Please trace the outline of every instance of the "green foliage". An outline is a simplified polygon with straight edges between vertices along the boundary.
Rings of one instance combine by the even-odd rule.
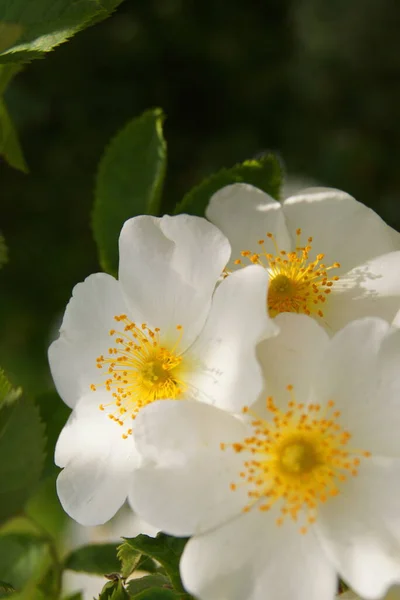
[[[13,388],[11,383],[8,379],[3,370],[0,367],[0,409],[3,404],[11,404],[21,396],[22,392],[21,388]]]
[[[76,592],[78,593],[74,593],[67,596],[63,597],[63,600],[84,600],[82,595],[81,592]]]
[[[108,16],[123,0],[34,0],[3,0],[0,4],[0,62],[26,62],[35,58],[39,58],[58,45],[64,42],[80,30]]]
[[[0,598],[7,597],[8,597],[16,590],[10,584],[3,581],[0,581]]]
[[[9,165],[26,173],[29,171],[23,155],[15,129],[2,96],[11,80],[22,68],[19,64],[9,64],[7,65],[0,65],[0,154],[7,161]],[[1,262],[1,248],[0,250],[0,264]],[[1,26],[0,28],[0,37],[1,35]]]
[[[44,459],[44,449],[45,445],[44,428],[40,419],[38,410],[32,401],[24,397],[10,401],[10,389],[0,405],[0,457],[9,457],[0,461],[0,522],[20,512],[37,484],[41,475]],[[4,382],[4,375],[2,374],[1,386],[4,391],[8,387]]]
[[[149,589],[160,588],[170,588],[170,582],[168,578],[160,573],[144,576],[139,578],[133,579],[127,584],[127,589],[130,595],[134,596],[144,591]]]
[[[64,562],[64,568],[80,572],[85,572],[93,574],[103,575],[108,573],[119,572],[120,568],[120,564],[117,555],[117,544],[97,544],[95,545],[90,545],[79,548],[71,552],[66,558]]]
[[[116,579],[116,580],[108,582],[104,587],[99,597],[99,600],[129,600],[130,597],[126,591],[122,582],[120,579]]]
[[[136,600],[182,600],[190,596],[180,593],[174,591],[169,589],[159,588],[149,588],[136,595],[131,595],[131,598],[134,598]]]
[[[229,169],[223,169],[211,176],[187,193],[176,208],[175,214],[186,213],[199,216],[204,216],[207,205],[212,195],[220,189],[228,185],[235,183],[248,183],[266,192],[276,199],[279,199],[283,176],[281,166],[277,158],[272,154],[268,154],[257,160],[248,160]]]
[[[3,236],[0,233],[0,268],[6,264],[8,260],[8,250]]]
[[[44,541],[36,536],[25,534],[9,534],[0,536],[0,580],[7,580],[11,586],[17,590],[21,589],[28,583],[30,579],[36,577],[38,572],[47,553],[46,545]]]
[[[93,214],[93,229],[103,270],[116,274],[118,267],[118,238],[123,224],[128,218],[141,214],[159,214],[159,205],[166,168],[166,146],[162,130],[164,116],[161,109],[153,109],[130,121],[111,141],[100,162],[97,177],[94,209]]]
[[[149,573],[153,573],[157,571],[157,566],[153,559],[136,550],[128,543],[125,542],[118,547],[117,556],[121,563],[120,571],[123,578],[129,577],[133,571],[138,570]]]
[[[159,563],[169,578],[174,589],[181,592],[184,592],[180,578],[179,571],[179,564],[181,555],[187,541],[187,538],[176,538],[160,533],[154,538],[143,534],[139,535],[134,538],[126,538],[124,542],[134,550],[143,554],[151,558]]]

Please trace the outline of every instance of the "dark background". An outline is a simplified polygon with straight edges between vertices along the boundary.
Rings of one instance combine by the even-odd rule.
[[[29,66],[14,80],[6,96],[31,172],[27,177],[0,163],[0,228],[7,238],[11,262],[0,272],[0,364],[7,369],[12,379],[34,393],[51,387],[45,353],[75,283],[99,269],[90,227],[95,171],[106,142],[125,122],[148,107],[161,106],[167,114],[165,133],[169,148],[169,166],[165,194],[165,209],[171,208],[191,186],[211,172],[268,150],[278,152],[290,176],[344,189],[375,210],[390,224],[400,230],[400,35],[400,8],[397,0],[266,0],[257,3],[238,0],[127,0],[110,19],[77,35],[74,39]]]

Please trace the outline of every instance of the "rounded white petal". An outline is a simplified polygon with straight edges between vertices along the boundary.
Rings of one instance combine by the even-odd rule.
[[[248,501],[245,485],[233,492],[229,485],[240,480],[239,474],[243,467],[244,458],[230,449],[221,450],[220,443],[241,441],[249,431],[244,423],[231,415],[212,406],[196,402],[174,401],[165,400],[153,403],[141,410],[135,422],[134,436],[137,447],[144,460],[141,468],[134,473],[129,499],[132,507],[139,516],[152,525],[173,535],[183,536],[207,530],[239,514]]]
[[[398,433],[400,426],[400,331],[392,327],[386,322],[376,318],[365,318],[351,323],[333,337],[316,373],[314,389],[316,401],[322,404],[332,399],[341,414],[340,423],[352,436],[350,445],[361,450],[370,451],[373,455],[388,456],[400,456],[400,437]]]
[[[55,451],[55,463],[63,469],[57,480],[57,492],[64,510],[75,520],[84,525],[102,524],[111,518],[121,506],[127,497],[130,477],[139,460],[132,437],[122,439],[122,428],[108,418],[106,413],[99,410],[99,403],[106,400],[106,396],[98,392],[92,392],[91,395],[83,397],[75,408],[59,437]]]
[[[366,316],[378,316],[390,322],[394,319],[400,305],[400,252],[392,252],[381,256],[377,257],[353,269],[341,278],[333,289],[324,308],[325,319],[328,330],[333,332],[339,329],[352,320]]]
[[[151,328],[160,327],[162,335],[167,336],[176,330],[177,325],[183,325],[182,351],[192,343],[201,329],[208,314],[212,294],[216,284],[230,256],[229,242],[219,230],[205,219],[187,215],[158,217],[141,216],[128,220],[122,228],[119,243],[120,255],[119,274],[120,282],[130,300],[133,313],[137,310],[142,314],[145,321]]]
[[[90,385],[100,382],[99,371],[96,367],[96,358],[107,351],[110,344],[109,330],[116,325],[113,317],[127,311],[127,306],[119,282],[107,274],[99,273],[90,276],[82,283],[78,284],[74,287],[72,297],[67,305],[60,331],[60,337],[50,345],[48,356],[51,372],[58,392],[65,403],[72,407],[76,404],[80,397],[90,391]]]
[[[312,247],[315,254],[323,253],[326,266],[338,261],[341,265],[341,269],[336,272],[344,273],[356,266],[364,263],[374,257],[400,249],[400,235],[391,228],[372,210],[356,200],[346,193],[339,190],[326,188],[309,188],[285,200],[283,207],[288,229],[293,235],[297,228],[301,228],[305,239],[309,236],[313,237]]]
[[[278,332],[278,328],[272,319],[267,316],[266,301],[268,282],[268,272],[259,266],[249,266],[231,275],[220,284],[214,295],[211,310],[203,331],[188,352],[194,366],[189,383],[189,391],[194,398],[231,411],[236,411],[255,402],[263,387],[263,378],[261,369],[256,357],[256,344],[261,338],[275,336]]]
[[[329,338],[324,329],[313,319],[305,315],[290,313],[281,313],[274,319],[279,328],[280,333],[277,337],[261,341],[257,348],[257,354],[262,366],[266,385],[263,397],[260,401],[264,404],[266,396],[273,395],[275,403],[279,406],[282,402],[286,403],[288,396],[286,389],[288,385],[293,385],[297,402],[307,402],[317,366],[320,361],[321,356],[328,346]],[[253,409],[258,412],[258,406]]]
[[[303,536],[298,531],[298,525],[288,521],[278,528],[271,513],[267,514],[253,509],[220,527],[200,536],[194,537],[187,543],[181,561],[181,576],[185,588],[201,600],[273,600],[333,600],[336,589],[336,574],[311,530]]]
[[[231,260],[229,264],[230,268],[236,268],[233,261],[241,258],[241,251],[248,250],[255,252],[259,251],[258,240],[265,239],[266,233],[270,232],[274,234],[281,249],[290,250],[292,243],[286,227],[281,204],[264,192],[257,188],[247,184],[237,183],[223,188],[213,195],[206,210],[206,215],[209,220],[220,228],[229,240],[232,247]]]
[[[316,524],[316,530],[322,545],[343,579],[364,599],[373,599],[382,597],[390,585],[400,581],[400,523],[398,501],[400,490],[400,460],[385,460],[372,458],[362,463],[358,475],[345,483],[340,494],[321,506]]]

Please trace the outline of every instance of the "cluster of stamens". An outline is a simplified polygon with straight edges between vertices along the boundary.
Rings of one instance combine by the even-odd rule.
[[[293,312],[322,317],[324,316],[322,308],[334,284],[340,277],[334,276],[329,278],[328,271],[341,267],[337,261],[328,267],[321,262],[324,258],[324,254],[318,254],[314,260],[310,260],[309,256],[312,249],[312,237],[308,238],[306,246],[300,246],[301,229],[297,229],[296,233],[297,237],[295,251],[289,252],[279,249],[276,239],[272,233],[267,233],[267,237],[274,244],[275,254],[268,253],[265,246],[265,240],[259,240],[258,243],[262,250],[261,252],[242,251],[241,255],[252,263],[260,265],[269,270],[270,280],[267,301],[268,314],[273,317],[282,312]],[[243,260],[237,259],[234,264],[241,265]]]
[[[369,452],[348,447],[352,435],[339,424],[340,412],[335,409],[335,404],[332,399],[323,407],[319,404],[300,404],[294,399],[292,386],[288,386],[290,398],[286,412],[279,411],[271,396],[267,399],[266,406],[272,417],[270,421],[253,416],[251,422],[253,434],[239,443],[221,444],[221,449],[232,448],[237,454],[242,452],[246,455],[239,481],[230,485],[234,492],[239,485],[247,485],[249,502],[243,509],[247,513],[255,504],[260,511],[268,511],[277,503],[279,515],[276,521],[277,525],[282,525],[287,516],[296,522],[300,515],[304,523],[300,528],[300,533],[306,533],[308,526],[315,522],[319,505],[324,503],[331,497],[338,495],[342,484],[350,477],[357,476],[361,458],[370,456]],[[249,408],[245,407],[242,412],[250,414]]]
[[[96,360],[97,368],[107,372],[107,377],[101,384],[91,384],[91,388],[94,392],[99,388],[105,388],[110,394],[111,399],[110,403],[99,405],[100,410],[106,411],[109,418],[121,426],[125,425],[127,416],[134,419],[142,407],[156,400],[169,398],[178,399],[186,387],[182,378],[183,356],[176,351],[182,336],[182,325],[177,325],[178,337],[172,347],[168,348],[160,342],[160,328],[152,329],[145,323],[138,325],[131,321],[126,314],[114,316],[115,321],[120,324],[122,331],[110,330],[109,335],[114,338],[114,345],[108,349],[108,356],[100,355]],[[122,437],[127,438],[133,431],[127,428]]]

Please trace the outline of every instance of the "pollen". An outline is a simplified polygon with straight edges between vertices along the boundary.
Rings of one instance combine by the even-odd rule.
[[[221,445],[221,450],[244,454],[244,462],[238,481],[230,483],[230,488],[233,492],[240,486],[247,486],[248,503],[242,508],[246,512],[255,507],[262,512],[268,511],[274,507],[278,510],[277,525],[282,525],[287,517],[299,523],[299,531],[304,534],[317,519],[319,507],[341,492],[343,486],[347,480],[358,475],[361,462],[371,456],[370,452],[350,447],[351,433],[340,424],[340,413],[335,408],[335,402],[331,400],[324,405],[314,404],[305,405],[296,402],[292,386],[288,386],[290,397],[285,411],[279,410],[271,396],[266,400],[266,408],[271,417],[268,421],[251,414],[247,407],[242,411],[248,415],[253,433],[242,441]]]
[[[324,317],[324,307],[335,283],[339,280],[339,276],[330,276],[329,271],[339,268],[340,264],[336,262],[329,266],[323,264],[324,254],[319,254],[313,259],[311,258],[312,246],[312,237],[307,238],[307,244],[302,246],[301,242],[302,230],[297,228],[296,235],[296,247],[294,251],[288,252],[279,248],[276,239],[272,233],[267,233],[266,238],[274,246],[274,253],[267,252],[265,240],[258,240],[259,252],[242,251],[241,255],[253,264],[258,264],[269,270],[270,280],[267,301],[267,309],[270,316],[274,317],[283,312],[290,312],[301,313],[320,318]],[[237,259],[234,264],[242,265],[242,259]]]
[[[106,412],[109,418],[124,428],[122,436],[125,440],[132,431],[127,424],[127,418],[135,419],[140,409],[156,400],[167,399],[179,399],[187,387],[184,380],[187,367],[187,361],[179,351],[179,347],[183,332],[183,328],[179,323],[176,327],[176,335],[174,340],[170,343],[163,339],[159,328],[152,329],[145,323],[137,324],[133,322],[125,315],[118,315],[114,317],[118,325],[117,329],[110,329],[109,334],[113,339],[113,344],[108,350],[108,356],[101,355],[96,358],[96,366],[105,373],[105,379],[100,383],[90,385],[91,391],[105,390],[110,393],[110,402],[106,404],[100,404],[99,409]]]

